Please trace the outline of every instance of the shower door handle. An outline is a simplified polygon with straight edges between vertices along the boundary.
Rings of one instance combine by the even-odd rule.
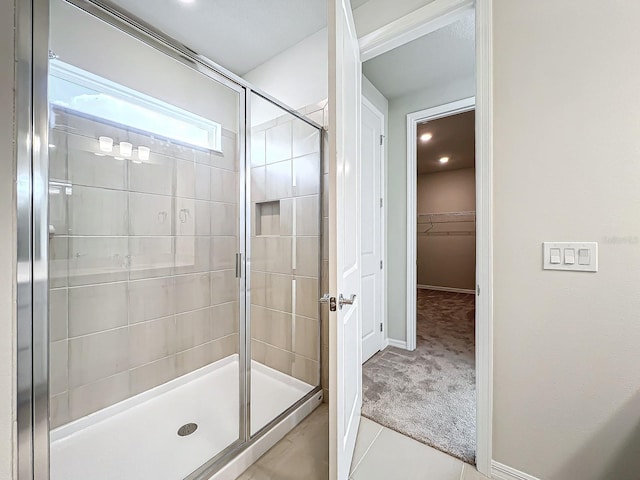
[[[242,254],[240,253],[236,253],[235,266],[235,270],[236,278],[241,278],[242,276]]]
[[[351,305],[355,303],[356,295],[354,294],[351,295],[350,298],[345,298],[341,293],[338,300],[339,308],[342,309],[344,305]]]

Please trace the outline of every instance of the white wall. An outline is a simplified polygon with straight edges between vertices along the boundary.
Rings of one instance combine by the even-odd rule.
[[[366,35],[389,23],[398,19],[434,1],[434,0],[370,0],[353,10],[354,21],[359,38]]]
[[[389,100],[387,190],[387,211],[393,213],[388,215],[387,232],[387,279],[387,296],[388,334],[390,338],[401,341],[406,341],[406,310],[407,288],[406,284],[407,226],[406,197],[407,193],[406,130],[406,114],[455,101],[475,95],[475,79],[470,77],[449,82],[443,85]]]
[[[389,103],[386,97],[371,83],[367,77],[363,75],[362,78],[362,95],[366,98],[379,110],[384,114],[386,119],[388,113],[388,105]]]
[[[243,77],[250,83],[294,109],[299,109],[325,100],[328,96],[328,35],[326,27],[310,36],[249,72]]]
[[[155,49],[110,26],[62,0],[55,0],[51,2],[50,21],[50,40],[51,48],[63,61],[115,82],[211,120],[218,122],[224,127],[234,132],[238,130],[238,95],[234,91],[178,62]]]
[[[0,480],[9,480],[13,478],[13,456],[14,444],[13,427],[15,419],[14,408],[15,386],[15,304],[14,300],[15,270],[15,237],[14,207],[15,189],[14,119],[14,0],[0,3],[0,190],[0,224],[2,228],[0,235]]]
[[[494,459],[544,480],[638,480],[640,473],[640,61],[639,1],[600,2],[595,0],[533,1],[494,0],[494,302]],[[542,271],[541,241],[599,241],[599,270],[598,274]]]

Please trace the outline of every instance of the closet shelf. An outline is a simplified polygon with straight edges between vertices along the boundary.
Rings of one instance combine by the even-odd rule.
[[[458,212],[422,213],[417,215],[417,233],[420,235],[439,236],[458,235],[475,235],[475,211],[461,211]]]

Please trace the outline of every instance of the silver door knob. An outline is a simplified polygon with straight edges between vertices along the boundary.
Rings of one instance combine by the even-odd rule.
[[[329,293],[325,293],[318,301],[322,304],[329,304],[329,308],[331,312],[336,311],[336,301],[335,297],[331,297]]]
[[[343,305],[350,305],[354,304],[356,298],[356,294],[352,294],[350,298],[345,298],[341,293],[338,300],[339,308],[342,309]]]

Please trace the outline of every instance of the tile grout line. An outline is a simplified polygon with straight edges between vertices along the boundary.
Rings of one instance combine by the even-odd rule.
[[[351,475],[355,473],[357,469],[361,464],[377,439],[385,428],[384,426],[377,424],[381,427],[380,428],[371,442],[364,452],[361,458],[355,466],[354,465],[353,471],[349,476],[351,479]]]

